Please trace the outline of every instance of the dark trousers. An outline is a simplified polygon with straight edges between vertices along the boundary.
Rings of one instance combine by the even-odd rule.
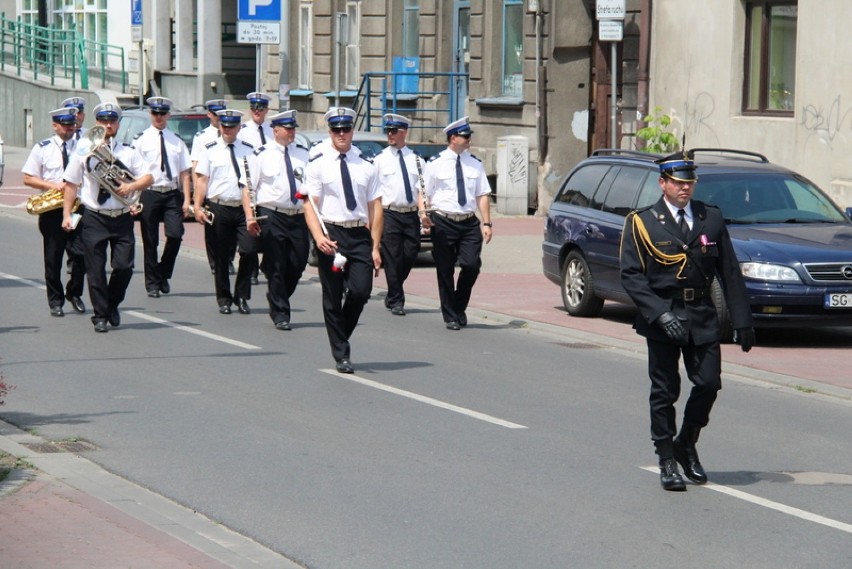
[[[56,209],[39,215],[38,226],[43,239],[44,275],[48,302],[50,307],[63,307],[66,297],[82,295],[84,283],[85,269],[82,246],[79,239],[80,227],[69,233],[62,229],[63,213],[62,209]],[[61,277],[63,266],[63,256],[67,253],[70,260],[71,268],[71,275],[64,288],[62,284]]]
[[[242,207],[236,206],[226,206],[218,204],[210,203],[209,207],[214,214],[214,224],[209,227],[212,231],[215,251],[214,280],[217,302],[219,306],[230,305],[236,298],[251,299],[251,275],[257,262],[256,249],[256,239],[247,232],[246,221]],[[240,253],[240,260],[232,295],[228,267],[232,253],[238,245]]]
[[[469,302],[473,287],[478,277],[481,266],[481,253],[483,241],[479,220],[475,217],[457,223],[439,215],[433,215],[432,220],[434,224],[432,229],[433,257],[435,261],[442,315],[445,322],[459,321],[459,315],[465,312]],[[454,274],[457,261],[460,269],[457,283]]]
[[[309,248],[309,237],[304,215],[287,215],[262,207],[257,207],[259,217],[265,215],[269,218],[260,221],[262,228],[260,239],[264,252],[264,268],[268,283],[267,299],[269,304],[270,316],[274,323],[290,322],[291,316],[290,298],[295,290],[307,264]]]
[[[81,234],[90,299],[94,313],[92,322],[106,321],[114,309],[118,307],[125,297],[126,291],[133,273],[135,248],[134,219],[129,213],[113,218],[102,215],[92,210],[85,209],[80,223],[82,227]],[[107,252],[109,246],[111,273],[108,281],[106,273]]]
[[[388,291],[385,303],[387,307],[404,306],[405,298],[403,286],[415,263],[420,249],[420,224],[418,212],[401,213],[385,209],[384,214],[384,225],[381,245],[382,265],[386,278]]]
[[[329,238],[338,243],[338,251],[348,259],[345,270],[339,272],[332,270],[333,256],[318,252],[318,270],[322,287],[324,319],[333,357],[337,360],[350,358],[350,345],[349,340],[358,322],[361,313],[371,293],[374,270],[372,258],[372,239],[368,228],[345,228],[328,225]]]
[[[141,233],[143,242],[145,286],[147,291],[159,291],[162,280],[171,279],[184,232],[182,207],[183,203],[183,194],[176,189],[167,193],[163,193],[147,190],[142,192],[141,199],[143,210],[140,215],[141,223]],[[160,230],[160,223],[164,224],[164,231],[166,239],[161,258],[158,263],[158,250]]]
[[[688,346],[679,346],[664,342],[648,339],[647,343],[649,358],[649,374],[651,381],[650,400],[651,433],[653,441],[660,456],[671,456],[671,441],[677,435],[676,415],[674,404],[679,398],[681,387],[681,379],[679,373],[679,359],[682,354],[688,378],[693,385],[684,410],[684,422],[702,428],[708,424],[711,410],[721,387],[721,351],[719,342],[699,345],[694,345],[691,340]]]

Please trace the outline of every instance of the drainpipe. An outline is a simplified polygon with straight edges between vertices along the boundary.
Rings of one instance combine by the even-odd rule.
[[[652,0],[641,0],[640,5],[639,40],[639,58],[637,84],[637,110],[640,114],[640,122],[649,112],[649,75],[651,40],[652,4]]]

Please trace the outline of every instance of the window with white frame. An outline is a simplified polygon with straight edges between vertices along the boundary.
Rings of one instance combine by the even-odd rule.
[[[107,43],[107,0],[52,0],[52,24],[61,29],[75,29],[87,40]]]
[[[524,37],[523,28],[523,0],[503,0],[503,22],[502,37],[503,41],[502,64],[502,95],[509,97],[523,97],[523,63],[524,59],[523,44]]]
[[[39,21],[38,16],[38,0],[18,0],[17,11],[21,18],[22,23],[26,25],[38,25]]]
[[[347,42],[343,51],[344,88],[348,90],[357,90],[360,85],[360,51],[359,47],[360,31],[360,0],[347,0],[346,4]]]
[[[795,99],[797,23],[798,10],[796,0],[752,0],[746,3],[746,39],[743,111],[747,114],[770,114],[793,115]]]
[[[419,57],[419,37],[420,33],[419,26],[420,13],[419,0],[405,0],[403,15],[403,34],[402,57]]]
[[[313,9],[311,0],[302,0],[299,9],[299,61],[297,81],[299,89],[310,89],[313,71],[312,66],[313,57],[312,40],[313,35],[312,26]]]

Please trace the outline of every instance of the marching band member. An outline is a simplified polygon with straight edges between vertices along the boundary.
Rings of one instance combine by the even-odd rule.
[[[288,110],[269,117],[275,139],[256,150],[257,166],[252,172],[257,204],[257,216],[266,218],[261,221],[249,221],[248,227],[250,232],[260,237],[268,281],[267,297],[270,316],[277,330],[290,330],[291,312],[290,299],[296,288],[307,263],[310,243],[299,186],[303,173],[308,161],[308,150],[294,143],[297,125],[295,110]],[[245,214],[251,218],[250,211]]]

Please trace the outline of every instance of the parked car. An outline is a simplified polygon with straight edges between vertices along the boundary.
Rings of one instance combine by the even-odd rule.
[[[190,151],[195,134],[207,127],[210,123],[205,109],[185,111],[172,109],[167,125],[169,129],[179,136],[185,143]],[[136,135],[151,126],[150,112],[147,107],[131,107],[122,111],[122,116],[116,136],[117,142],[126,143],[131,143]]]
[[[719,207],[725,217],[745,282],[757,327],[852,325],[852,207],[843,212],[817,186],[795,172],[769,162],[765,156],[751,152],[721,149],[696,149],[695,156],[699,178],[693,198]],[[625,150],[599,150],[573,168],[561,185],[546,219],[542,261],[545,277],[561,286],[564,306],[571,316],[597,316],[606,300],[631,303],[620,282],[619,252],[625,215],[632,210],[654,204],[661,196],[658,167],[653,161],[660,156]],[[725,340],[730,340],[732,333],[721,287],[714,281],[713,294]]]

